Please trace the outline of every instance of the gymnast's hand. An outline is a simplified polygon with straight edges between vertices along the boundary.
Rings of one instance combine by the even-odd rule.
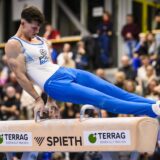
[[[44,102],[40,96],[35,102],[34,112],[34,116],[36,116],[37,112],[40,112],[40,116],[43,116],[43,113],[46,112],[45,106]]]
[[[51,98],[49,97],[47,101],[46,106],[45,106],[48,111],[48,118],[51,119],[59,119],[60,117],[60,110],[58,106],[55,101]]]

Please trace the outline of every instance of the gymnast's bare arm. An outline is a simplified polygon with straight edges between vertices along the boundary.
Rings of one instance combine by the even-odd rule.
[[[56,101],[52,98],[48,96],[46,106],[48,108],[49,112],[49,116],[51,119],[60,118],[60,109],[56,103]],[[45,39],[44,40],[48,47],[49,58],[52,63],[51,53],[50,53],[52,48],[52,44],[48,41]]]
[[[24,90],[25,90],[36,100],[35,107],[36,110],[41,112],[41,114],[43,113],[44,109],[44,103],[40,96],[38,94],[35,90],[32,83],[29,79],[26,74],[26,69],[25,58],[22,52],[20,43],[15,40],[10,40],[6,43],[5,48],[5,53],[7,57],[7,62],[10,68],[15,74],[18,82]]]

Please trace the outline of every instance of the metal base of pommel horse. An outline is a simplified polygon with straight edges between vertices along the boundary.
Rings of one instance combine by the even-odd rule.
[[[80,119],[47,119],[43,120],[38,117],[36,121],[32,120],[6,121],[0,121],[0,152],[11,152],[7,153],[8,159],[12,152],[25,152],[23,155],[21,160],[31,160],[31,155],[35,159],[39,152],[48,152],[46,151],[55,152],[57,151],[62,152],[85,152],[89,151],[96,152],[103,152],[102,154],[110,157],[110,160],[118,160],[117,152],[132,152],[130,160],[137,160],[139,155],[138,153],[142,153],[146,152],[150,154],[154,152],[156,144],[159,125],[158,120],[152,118],[146,117],[105,118],[101,118],[100,110],[90,105],[84,105],[81,109],[80,115]],[[86,109],[96,109],[99,113],[99,118],[85,118],[84,114],[85,114]]]

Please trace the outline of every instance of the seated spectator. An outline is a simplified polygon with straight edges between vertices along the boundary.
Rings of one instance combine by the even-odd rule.
[[[115,75],[115,85],[119,87],[119,88],[123,88],[125,79],[126,79],[125,74],[124,72],[120,71],[118,71]]]
[[[138,54],[137,53],[133,53],[132,64],[133,68],[135,72],[136,74],[138,69],[141,65],[141,60]]]
[[[57,64],[57,60],[58,54],[56,49],[54,48],[52,48],[51,51],[51,58],[53,63],[56,64]]]
[[[148,48],[147,39],[147,35],[144,33],[140,33],[139,36],[139,41],[136,46],[134,50],[134,53],[137,53],[139,56],[144,55],[148,55]]]
[[[78,41],[77,47],[77,51],[76,51],[74,59],[76,64],[76,68],[79,69],[84,69],[82,70],[88,69],[89,64],[88,57],[86,53],[85,46],[84,47],[84,43],[85,42],[81,41],[79,43]]]
[[[67,102],[68,103],[64,103],[64,107],[61,114],[63,116],[61,117],[65,119],[66,118],[75,118],[76,117],[76,113],[80,111],[79,110],[80,107],[74,104]]]
[[[53,155],[53,156],[52,160],[65,160],[65,155],[63,153],[59,152],[55,152]]]
[[[58,55],[57,59],[57,63],[58,65],[68,67],[75,68],[75,63],[72,58],[73,56],[73,52],[69,51],[71,50],[71,48],[70,44],[66,43],[65,43],[63,47],[63,52]]]
[[[43,36],[45,38],[49,40],[50,39],[56,39],[60,38],[60,34],[59,31],[58,31],[51,26],[51,24],[46,24],[45,28],[45,32]]]
[[[53,63],[56,64],[57,64],[57,58],[58,54],[56,50],[53,46],[51,42],[50,41],[46,42],[48,43],[48,47],[50,52],[50,56]]]
[[[158,81],[156,79],[152,79],[148,84],[146,89],[147,93],[146,94],[146,98],[149,98],[157,101],[158,99],[159,101],[160,95],[155,89],[158,85]]]
[[[8,83],[16,89],[16,97],[19,98],[20,98],[22,92],[22,88],[17,81],[16,77],[14,72],[12,72],[9,74],[9,78]]]
[[[158,53],[158,49],[156,43],[155,38],[153,33],[150,32],[148,33],[146,38],[147,38],[148,52],[149,55],[153,55]]]
[[[156,43],[154,34],[150,32],[147,34],[147,43],[148,51],[147,51],[149,56],[150,62],[153,66],[157,66],[156,65],[158,58],[158,47]]]
[[[155,61],[153,62],[155,62],[154,65],[156,71],[156,75],[160,77],[160,55],[159,53]]]
[[[28,94],[25,90],[23,90],[20,98],[21,105],[20,108],[21,106],[21,111],[23,111],[24,117],[26,119],[33,119],[33,110],[35,102],[34,98]],[[34,88],[39,95],[43,94],[42,93],[42,90],[36,85],[34,83]]]
[[[144,80],[147,86],[147,82],[148,84],[151,80],[156,79],[157,79],[156,73],[154,68],[152,67],[154,66],[149,65],[148,67],[147,65],[146,72],[146,79],[144,79]]]
[[[138,28],[140,28],[135,22],[134,24],[134,19],[132,14],[128,14],[126,17],[126,23],[123,27],[121,33],[123,38],[125,42],[125,53],[130,57],[128,58],[132,58],[133,57],[132,52],[133,54],[133,49],[134,49],[137,43],[138,37],[139,32],[140,34],[140,29]]]
[[[124,83],[124,89],[129,92],[134,93],[136,93],[137,95],[136,85],[135,81],[131,80],[125,80]]]
[[[2,116],[2,120],[14,120],[19,119],[20,111],[20,103],[19,99],[16,98],[16,91],[14,87],[12,86],[7,86],[6,89],[6,95],[2,101],[2,103],[0,109]]]
[[[4,95],[4,87],[7,83],[8,82],[9,74],[10,71],[8,67],[7,63],[6,59],[7,60],[5,55],[3,56],[2,57],[2,61],[0,63],[1,65],[0,68],[1,66],[0,71],[0,101],[3,99]]]
[[[136,84],[135,81],[131,80],[125,80],[124,83],[124,89],[129,92],[137,94],[136,88]],[[124,114],[120,114],[117,116],[122,117],[132,117],[135,115],[129,114],[131,115]]]
[[[122,67],[118,69],[120,70],[118,71],[121,71],[125,73],[126,80],[127,79],[129,79],[134,80],[136,77],[136,73],[131,65],[131,63],[129,57],[127,55],[123,55],[125,56],[122,56],[121,61]]]
[[[108,116],[107,111],[102,109],[101,112],[102,118],[107,118]]]
[[[7,82],[9,75],[9,70],[6,60],[7,60],[5,55],[4,57],[3,55],[2,59],[2,63],[3,65],[0,71],[0,86],[5,85]]]
[[[108,80],[106,79],[105,70],[101,68],[100,68],[98,68],[95,73],[97,76],[105,80]]]
[[[147,79],[147,76],[146,69],[150,64],[149,56],[145,55],[143,55],[142,57],[141,55],[141,60],[142,66],[138,69],[137,73],[137,77],[141,80],[143,81],[143,80]]]

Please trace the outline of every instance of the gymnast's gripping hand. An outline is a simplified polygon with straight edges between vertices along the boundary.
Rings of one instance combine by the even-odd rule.
[[[54,100],[51,98],[49,96],[45,107],[48,111],[48,118],[51,119],[59,119],[60,117],[60,110],[58,106]]]
[[[41,97],[38,97],[35,101],[34,113],[35,117],[37,113],[40,112],[40,116],[42,117],[44,112],[46,112],[45,106],[44,102]]]

